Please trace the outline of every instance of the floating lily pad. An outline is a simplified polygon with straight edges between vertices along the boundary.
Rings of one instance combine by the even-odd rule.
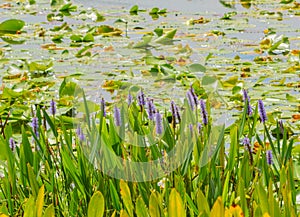
[[[98,27],[97,27],[94,32],[93,35],[100,35],[108,37],[111,36],[120,36],[122,34],[122,30],[106,25],[102,25]]]
[[[15,34],[17,33],[24,27],[25,23],[23,20],[13,19],[9,19],[11,20],[2,21],[4,22],[0,23],[0,34],[6,33]]]

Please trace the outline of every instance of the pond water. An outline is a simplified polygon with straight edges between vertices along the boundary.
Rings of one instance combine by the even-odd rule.
[[[26,62],[45,60],[53,63],[50,73],[45,76],[43,82],[50,85],[40,88],[45,91],[32,101],[38,102],[44,99],[44,94],[57,96],[60,83],[66,77],[76,82],[86,90],[88,98],[96,102],[103,96],[110,102],[122,100],[129,91],[136,91],[136,87],[143,88],[147,95],[154,98],[158,104],[168,108],[170,99],[182,100],[189,86],[199,81],[213,104],[212,111],[217,117],[221,115],[223,121],[233,122],[236,111],[242,108],[241,88],[247,88],[254,106],[260,97],[265,102],[268,112],[276,118],[280,118],[290,123],[294,131],[299,131],[299,121],[292,119],[293,115],[299,113],[299,95],[300,77],[299,58],[300,33],[299,21],[300,7],[297,3],[283,4],[269,0],[251,1],[209,1],[205,0],[141,1],[83,1],[75,0],[71,3],[77,6],[77,10],[59,20],[47,20],[47,14],[57,15],[59,11],[51,8],[48,1],[40,1],[33,5],[11,1],[9,7],[4,7],[5,2],[0,2],[0,21],[10,18],[18,18],[26,21],[25,32],[19,38],[25,40],[24,44],[12,45],[1,41],[0,48],[3,54],[0,67],[1,75],[5,76],[27,71],[19,67]],[[123,31],[120,37],[109,37],[95,36],[92,43],[80,43],[72,47],[71,35],[85,35],[93,26],[110,25]],[[169,43],[151,43],[149,47],[136,49],[133,46],[146,34],[152,33],[158,27],[166,32],[173,29],[177,30],[174,40]],[[28,88],[28,84],[17,84],[10,80],[3,79],[3,84],[16,89]],[[106,91],[100,88],[109,82],[122,82],[115,91]],[[207,70],[188,73],[190,64],[202,64]],[[80,49],[90,45],[90,56],[75,57]],[[166,8],[166,13],[151,16],[149,12],[153,7]],[[106,19],[102,22],[94,22],[96,9]],[[136,4],[142,11],[130,16],[129,9]],[[203,77],[216,79],[216,84],[205,84]],[[71,29],[53,30],[66,22]],[[63,39],[56,43],[53,38],[59,36]],[[47,45],[54,45],[56,49],[48,49]],[[161,71],[166,65],[171,68]],[[114,22],[122,18],[124,22]],[[159,70],[157,75],[150,73]],[[270,36],[271,31],[275,37]]]

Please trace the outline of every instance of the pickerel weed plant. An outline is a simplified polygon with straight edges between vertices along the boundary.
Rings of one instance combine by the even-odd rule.
[[[136,100],[130,95],[127,102],[109,105],[102,99],[98,109],[92,112],[90,105],[83,92],[84,116],[76,119],[72,127],[63,124],[67,117],[58,113],[59,102],[51,101],[49,109],[36,107],[34,118],[28,117],[28,124],[23,125],[20,136],[13,135],[12,124],[7,124],[0,138],[0,154],[2,173],[0,184],[0,216],[120,216],[247,216],[279,216],[296,217],[299,213],[299,204],[295,201],[299,190],[299,181],[294,178],[294,164],[298,157],[292,155],[294,137],[288,137],[286,128],[278,121],[276,128],[281,137],[274,137],[270,134],[271,122],[268,122],[265,109],[261,100],[257,104],[250,117],[249,110],[250,103],[248,97],[244,97],[244,110],[235,123],[225,129],[225,125],[215,126],[209,114],[210,98],[198,100],[196,93],[190,89],[184,103],[171,101],[169,108],[155,107],[152,100],[145,101],[145,95],[141,90],[137,95]]]

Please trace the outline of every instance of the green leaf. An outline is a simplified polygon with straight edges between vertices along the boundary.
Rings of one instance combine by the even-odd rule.
[[[172,29],[174,30],[171,30],[167,32],[166,33],[155,40],[153,41],[156,43],[158,43],[163,44],[168,43],[172,41],[177,31],[177,29]]]
[[[119,196],[115,187],[112,181],[112,180],[109,181],[110,195],[112,200],[112,204],[115,209],[120,210],[121,210],[120,203],[120,201]]]
[[[72,42],[82,42],[83,41],[82,36],[83,35],[71,35],[70,38]]]
[[[269,207],[267,194],[265,190],[264,189],[264,188],[260,182],[259,184],[255,186],[257,187],[255,189],[258,196],[258,199],[257,204],[260,204],[260,207],[262,211],[262,213],[265,213],[269,211]]]
[[[92,34],[89,33],[85,35],[83,39],[83,42],[94,42],[94,38]]]
[[[188,70],[192,73],[195,72],[206,72],[206,67],[204,67],[204,66],[200,64],[195,63],[193,64],[192,64],[188,66]]]
[[[225,87],[233,87],[237,84],[238,80],[239,77],[237,76],[233,76],[231,77],[226,80],[222,82],[222,85]]]
[[[294,1],[295,0],[281,0],[280,3],[284,4],[288,4]]]
[[[55,217],[55,210],[53,204],[50,204],[45,210],[43,217]]]
[[[25,205],[24,215],[22,216],[27,217],[36,217],[36,211],[35,200],[34,196],[30,196],[30,197],[27,201]]]
[[[184,217],[186,216],[186,212],[181,196],[180,198],[180,194],[173,188],[171,191],[169,198],[168,210],[169,216],[176,217]]]
[[[138,197],[137,201],[136,199],[136,209],[135,207],[137,217],[145,217],[149,216],[146,206],[142,198],[141,197]]]
[[[24,27],[25,23],[24,21],[16,19],[12,19],[4,21],[0,24],[0,34],[3,33],[7,33],[14,34],[21,30]]]
[[[88,206],[88,217],[102,217],[104,213],[105,201],[103,196],[101,192],[100,191],[96,191],[91,198],[91,199]]]
[[[76,104],[76,108],[78,112],[82,112],[85,113],[86,111],[86,107],[87,107],[89,112],[95,112],[100,110],[100,105],[92,101],[88,100],[85,102],[80,102],[77,106]]]
[[[9,34],[11,35],[5,35],[1,36],[1,39],[6,42],[10,44],[13,44],[17,45],[22,44],[27,40],[21,39],[19,39],[18,35],[13,35]]]
[[[77,92],[78,94],[80,90],[79,84],[78,86],[75,82],[66,82],[64,81],[61,86],[59,91],[59,95],[61,99],[64,96],[75,96]]]
[[[43,71],[49,70],[53,65],[53,62],[50,60],[43,60],[39,61],[32,62],[27,66],[29,66],[29,70],[30,72]]]
[[[160,205],[159,205],[160,203],[158,197],[158,193],[154,191],[153,191],[150,196],[149,205],[149,212],[151,217],[159,217],[161,216],[160,211]]]
[[[159,28],[156,28],[154,31],[158,37],[162,36],[163,34],[163,29]]]
[[[137,13],[139,9],[138,5],[135,5],[131,7],[130,11],[129,11],[131,15],[137,15]]]
[[[152,39],[152,35],[144,35],[142,38],[142,40],[133,45],[132,48],[143,48],[151,46],[148,44],[150,43]]]
[[[35,175],[33,170],[29,163],[27,164],[28,172],[28,177],[30,185],[32,191],[32,195],[36,198],[38,194],[39,190],[38,183],[36,177],[36,175]]]
[[[210,214],[210,210],[209,205],[206,198],[200,189],[199,189],[197,193],[197,206],[200,214],[202,213],[206,213],[208,215]]]

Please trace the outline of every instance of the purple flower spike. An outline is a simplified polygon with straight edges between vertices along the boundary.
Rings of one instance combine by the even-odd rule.
[[[79,139],[81,142],[85,141],[85,136],[82,130],[80,136],[79,134]]]
[[[208,124],[208,115],[206,110],[206,106],[205,102],[201,99],[200,101],[201,113],[202,111],[203,124],[206,125]]]
[[[161,135],[163,131],[162,121],[162,117],[160,113],[158,112],[160,111],[156,111],[155,117],[156,125],[156,133],[159,135]]]
[[[50,114],[54,116],[56,113],[56,102],[52,99],[50,102],[50,108],[49,111],[50,109]]]
[[[193,124],[189,124],[189,129],[192,137],[193,133]]]
[[[78,137],[81,133],[81,129],[80,125],[78,125],[76,130],[76,134]]]
[[[191,91],[188,91],[186,94],[188,101],[188,102],[190,106],[192,111],[194,111],[195,107],[195,102],[192,94]]]
[[[129,92],[127,100],[128,104],[128,106],[130,106],[132,102],[133,98],[131,94]]]
[[[174,101],[172,99],[171,104],[171,110],[172,116],[175,122],[176,122],[176,105]]]
[[[106,117],[105,102],[104,98],[102,98],[101,101],[101,110],[103,113],[103,117]]]
[[[33,117],[31,125],[32,127],[32,129],[37,138],[39,138],[39,134],[38,130],[39,126],[38,119],[37,117]]]
[[[243,144],[249,153],[250,158],[250,162],[252,165],[253,161],[253,157],[251,147],[250,139],[247,137],[246,136],[243,140]]]
[[[194,104],[196,105],[197,108],[198,103],[198,99],[197,95],[196,95],[193,87],[191,86],[189,90],[194,100]]]
[[[176,116],[179,122],[181,121],[181,118],[179,108],[177,105],[175,108]]]
[[[202,124],[198,122],[197,125],[197,129],[199,134],[201,134],[202,126]]]
[[[145,100],[145,96],[142,90],[141,90],[137,96],[137,98],[139,106],[141,106],[141,107],[145,105],[146,104]]]
[[[243,89],[243,97],[246,104],[247,102],[247,113],[250,117],[252,115],[253,111],[253,110],[250,104],[250,98],[248,94],[247,90]]]
[[[284,127],[283,122],[281,119],[279,122],[279,126],[281,134],[284,134]]]
[[[80,126],[79,124],[76,131],[76,133],[81,143],[82,142],[85,140],[85,136],[81,127]]]
[[[261,122],[265,123],[267,119],[267,117],[263,102],[262,100],[258,100],[258,107],[260,115]]]
[[[147,98],[148,115],[148,116],[150,120],[154,120],[155,108],[155,106],[153,102],[153,99],[151,99]]]
[[[121,122],[122,124],[121,120],[120,109],[115,106],[114,109],[114,114],[115,122],[116,126],[121,126]]]
[[[11,137],[9,140],[9,145],[11,150],[14,151],[14,150],[16,146],[15,147],[15,142],[13,138]]]
[[[268,165],[272,165],[273,164],[273,160],[272,151],[271,150],[267,150],[266,152],[266,156]]]

